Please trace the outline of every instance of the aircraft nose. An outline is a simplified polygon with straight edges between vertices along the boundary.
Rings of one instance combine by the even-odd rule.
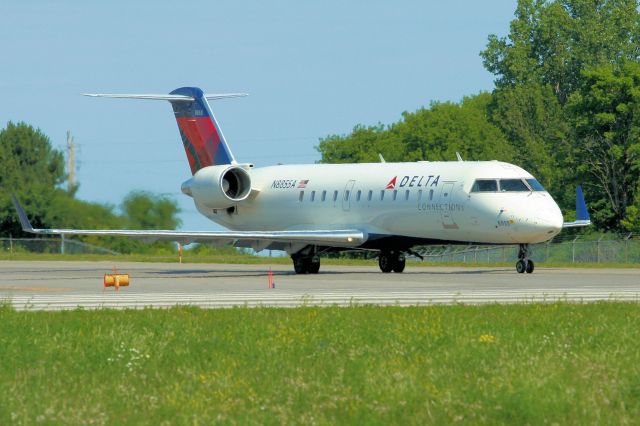
[[[550,238],[558,234],[562,230],[563,224],[563,217],[561,212],[558,206],[553,201],[553,205],[542,211],[539,214],[538,220],[537,220],[539,228],[546,233],[546,235]]]

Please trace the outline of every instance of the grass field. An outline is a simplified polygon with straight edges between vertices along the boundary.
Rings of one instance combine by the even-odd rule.
[[[17,312],[6,306],[0,309],[0,424],[64,423],[127,424],[295,423],[410,424],[488,423],[493,424],[637,424],[640,418],[640,305],[620,303],[576,304],[547,304],[413,307],[381,307],[199,310],[194,308],[130,311]]]

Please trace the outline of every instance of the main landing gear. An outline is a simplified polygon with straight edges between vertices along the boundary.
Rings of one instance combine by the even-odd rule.
[[[291,257],[293,261],[294,269],[296,274],[308,274],[306,273],[316,274],[319,272],[320,266],[320,259],[318,255],[314,254],[310,254],[306,255],[302,254],[292,254]]]
[[[534,271],[534,261],[528,258],[531,254],[531,250],[529,244],[519,244],[518,260],[516,264],[516,269],[518,273],[523,273],[525,272],[529,274]]]
[[[379,255],[379,266],[382,272],[387,273],[393,271],[397,273],[401,273],[405,268],[405,263],[406,261],[405,256],[402,252],[398,251],[386,251],[382,250]]]

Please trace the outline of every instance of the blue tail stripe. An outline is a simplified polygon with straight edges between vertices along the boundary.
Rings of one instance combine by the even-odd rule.
[[[576,191],[576,220],[590,220],[589,214],[587,210],[586,204],[582,188],[581,186],[577,186]]]

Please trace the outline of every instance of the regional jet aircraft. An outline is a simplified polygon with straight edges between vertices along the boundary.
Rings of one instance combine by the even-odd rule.
[[[160,230],[112,230],[34,229],[14,196],[14,201],[23,230],[37,234],[86,235],[117,235],[146,240],[171,240],[185,244],[195,242],[212,242],[252,248],[257,251],[268,249],[284,250],[291,256],[296,274],[318,273],[322,252],[359,249],[377,251],[380,271],[401,273],[405,267],[405,254],[412,254],[415,246],[429,244],[519,244],[519,252],[516,267],[518,273],[533,272],[534,264],[530,257],[530,244],[548,241],[566,227],[586,226],[591,224],[580,187],[576,196],[577,221],[564,222],[560,209],[551,196],[531,174],[516,165],[495,161],[425,161],[398,163],[281,165],[258,168],[236,161],[210,108],[208,100],[244,96],[240,94],[207,95],[197,87],[182,87],[167,95],[99,94],[89,96],[159,100],[169,101],[173,109],[192,175],[181,187],[182,193],[192,198],[199,212],[230,230],[221,232]]]

